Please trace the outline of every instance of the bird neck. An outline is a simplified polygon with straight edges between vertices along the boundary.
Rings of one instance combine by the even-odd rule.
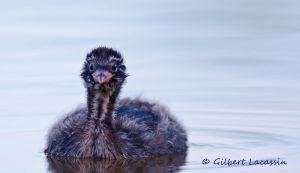
[[[120,89],[114,90],[114,91],[107,86],[108,87],[102,87],[99,89],[88,88],[87,91],[87,96],[88,114],[88,118],[95,119],[93,120],[98,120],[102,123],[106,123],[110,124],[111,123],[112,115],[118,95],[119,95]]]

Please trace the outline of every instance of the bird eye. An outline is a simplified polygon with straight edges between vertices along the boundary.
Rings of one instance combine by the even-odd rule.
[[[91,71],[92,73],[95,69],[94,64],[91,63],[89,66],[90,73]]]
[[[125,65],[121,65],[120,67],[120,71],[125,72],[126,70],[126,69]]]
[[[111,68],[112,72],[116,72],[117,70],[117,66],[116,65],[112,65]]]

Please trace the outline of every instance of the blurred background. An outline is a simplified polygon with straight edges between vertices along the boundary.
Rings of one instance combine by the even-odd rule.
[[[121,95],[132,97],[139,96],[166,104],[185,126],[189,135],[189,152],[184,165],[180,166],[180,172],[213,172],[217,171],[228,172],[236,171],[251,172],[294,172],[299,169],[298,158],[300,154],[300,79],[300,1],[294,0],[187,0],[183,1],[173,0],[152,1],[148,0],[105,1],[101,0],[84,1],[32,0],[26,1],[0,0],[0,114],[0,166],[0,172],[50,172],[43,151],[47,130],[57,119],[81,103],[85,103],[85,90],[79,75],[87,52],[96,47],[102,45],[115,48],[123,54],[130,75]],[[224,157],[235,159],[249,158],[258,159],[273,159],[280,158],[288,162],[288,166],[260,166],[226,167],[201,164],[204,158],[211,158]]]

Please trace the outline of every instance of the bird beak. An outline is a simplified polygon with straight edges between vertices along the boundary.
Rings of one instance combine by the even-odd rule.
[[[107,71],[97,70],[92,74],[94,81],[95,81],[100,84],[104,83],[108,83],[112,77],[113,75],[109,72]]]

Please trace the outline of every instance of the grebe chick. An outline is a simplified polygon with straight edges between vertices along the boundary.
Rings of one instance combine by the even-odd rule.
[[[130,158],[141,158],[159,156],[168,154],[185,153],[187,149],[187,136],[185,131],[181,125],[177,122],[165,107],[157,103],[152,103],[139,99],[125,99],[119,100],[118,96],[125,81],[127,76],[126,69],[123,59],[120,53],[110,48],[102,47],[98,47],[87,54],[82,71],[81,76],[84,82],[87,92],[87,106],[79,108],[68,114],[51,128],[48,134],[47,142],[47,146],[44,152],[48,156],[87,158],[121,159]]]

